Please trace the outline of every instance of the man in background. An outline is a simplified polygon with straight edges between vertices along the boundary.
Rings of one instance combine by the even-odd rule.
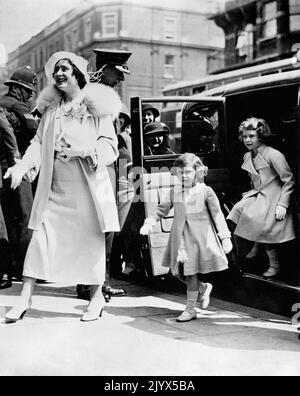
[[[13,262],[13,271],[12,275],[18,280],[22,280],[23,267],[25,255],[31,238],[32,233],[28,228],[28,224],[33,201],[32,186],[28,181],[23,180],[20,186],[14,190],[10,188],[10,180],[3,180],[2,208],[5,220],[8,236],[9,244]],[[11,124],[17,142],[19,154],[23,156],[32,139],[35,135],[38,125],[36,120],[31,113],[31,105],[30,101],[34,92],[37,79],[36,74],[28,65],[17,69],[12,75],[4,84],[8,86],[8,93],[0,99],[0,106],[5,109],[8,114],[8,121],[12,120]],[[9,166],[6,161],[2,159],[1,166],[3,175]]]
[[[0,289],[10,288],[12,284],[12,260],[9,248],[8,238],[6,226],[2,210],[1,201],[3,186],[1,166],[0,167]],[[9,166],[13,166],[15,163],[15,159],[19,156],[17,144],[13,129],[6,117],[10,115],[2,108],[0,108],[0,163],[5,162]]]
[[[130,74],[127,64],[127,62],[132,53],[128,51],[115,49],[108,49],[103,48],[99,49],[94,49],[96,56],[96,72],[92,74],[91,82],[100,83],[115,88],[125,80],[125,75]],[[109,232],[106,236],[106,280],[102,290],[106,300],[108,302],[111,296],[121,296],[126,294],[125,290],[111,287],[109,283],[111,267],[113,263],[110,261],[113,241],[115,234]],[[118,182],[119,164],[121,160],[124,160],[123,156],[124,146],[121,151],[119,149],[119,157],[116,163],[111,166],[109,170],[111,180],[115,193],[116,199],[118,195]],[[82,285],[78,285],[77,289],[78,297],[81,298],[88,299],[89,293],[88,289]],[[115,129],[118,136],[122,133],[119,118],[115,122]],[[127,153],[126,151],[126,161],[127,159]]]

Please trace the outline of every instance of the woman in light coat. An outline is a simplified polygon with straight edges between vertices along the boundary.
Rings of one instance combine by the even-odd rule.
[[[235,205],[228,216],[228,220],[231,220],[236,226],[234,233],[241,238],[264,245],[269,259],[269,269],[262,275],[270,278],[279,272],[279,264],[277,254],[275,249],[275,245],[295,239],[295,233],[291,208],[291,201],[294,190],[294,181],[292,172],[283,154],[264,143],[270,134],[270,129],[265,120],[252,117],[242,122],[239,129],[240,137],[249,151],[245,155],[242,167],[250,176],[253,189],[244,194],[242,200]]]
[[[79,283],[92,286],[91,300],[81,321],[95,320],[101,315],[104,303],[101,287],[105,279],[105,233],[119,230],[118,218],[115,200],[107,168],[118,156],[118,144],[113,123],[121,108],[121,100],[112,88],[99,84],[89,84],[86,60],[72,53],[61,51],[51,56],[45,67],[46,74],[49,84],[41,93],[38,99],[38,109],[43,115],[36,135],[24,156],[16,165],[7,171],[6,178],[11,177],[11,187],[16,188],[20,183],[24,175],[32,180],[39,171],[40,175],[29,226],[33,231],[33,236],[25,258],[23,277],[23,288],[19,302],[5,316],[7,322],[14,322],[23,317],[26,311],[31,305],[31,297],[36,279],[67,282],[75,285]]]

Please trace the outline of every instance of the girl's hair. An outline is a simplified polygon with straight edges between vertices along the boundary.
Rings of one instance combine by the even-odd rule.
[[[255,130],[260,141],[264,143],[266,142],[267,138],[271,135],[271,131],[269,126],[265,120],[260,118],[252,117],[250,117],[241,123],[239,127],[239,132],[238,136],[240,141],[243,141],[243,131],[248,130]]]
[[[67,59],[60,59],[59,62],[63,60],[68,61],[70,65],[71,65],[73,70],[73,74],[75,77],[78,83],[79,88],[82,89],[84,88],[87,83],[86,79],[84,75],[78,68],[71,60],[66,58]],[[57,63],[54,68],[53,77],[54,77],[56,67]]]
[[[198,170],[204,170],[204,176],[207,176],[208,170],[207,166],[205,166],[198,156],[192,153],[184,153],[179,157],[175,160],[174,164],[175,168],[179,168],[192,167],[197,171]]]

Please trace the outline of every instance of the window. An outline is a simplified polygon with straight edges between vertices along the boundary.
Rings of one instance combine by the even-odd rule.
[[[72,48],[73,50],[77,48],[78,46],[79,40],[79,36],[78,32],[79,33],[77,28],[74,28],[72,31]]]
[[[43,67],[44,63],[44,52],[42,47],[40,50],[40,67]]]
[[[300,29],[300,4],[299,0],[289,0],[290,20],[289,19],[290,27],[290,32],[299,31]]]
[[[174,40],[176,36],[176,18],[166,17],[164,19],[164,34],[166,39],[170,40]]]
[[[48,55],[49,57],[55,52],[54,47],[53,43],[52,45],[51,43],[48,48]]]
[[[91,19],[87,19],[85,22],[84,27],[84,42],[86,43],[90,41],[92,37],[92,23]]]
[[[34,60],[35,67],[34,65],[35,70],[38,70],[39,69],[38,56],[38,52],[35,52],[34,56],[35,62]]]
[[[116,12],[112,13],[104,13],[103,16],[103,36],[117,36],[118,28],[118,16]]]
[[[192,94],[197,94],[202,92],[205,91],[206,87],[205,85],[200,85],[202,86],[197,86],[192,89]]]
[[[245,60],[250,61],[253,59],[253,44],[254,40],[253,25],[251,24],[247,24],[244,29],[244,30],[240,31],[237,38],[236,49],[240,58],[244,58]]]
[[[67,51],[73,50],[72,49],[72,39],[70,33],[67,33],[65,37],[65,47]]]
[[[164,73],[164,78],[173,79],[175,76],[175,56],[173,55],[167,55],[165,56]]]
[[[262,36],[263,38],[267,38],[275,36],[277,33],[277,4],[276,0],[271,2],[266,3],[263,5],[262,22]]]
[[[41,91],[43,89],[45,84],[44,83],[44,78],[42,77],[40,78],[40,82],[39,87]]]
[[[224,118],[223,111],[223,103],[219,102],[211,103],[196,103],[192,102],[185,105],[182,111],[182,127],[181,131],[182,137],[182,148],[181,152],[189,152],[199,155],[204,164],[210,168],[215,169],[224,167],[225,155],[225,141],[224,131],[221,122]]]

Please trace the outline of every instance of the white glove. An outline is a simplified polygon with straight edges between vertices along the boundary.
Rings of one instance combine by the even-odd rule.
[[[277,205],[275,213],[275,216],[276,220],[280,221],[285,219],[287,211],[287,210],[284,206],[278,205]]]
[[[223,249],[225,254],[226,254],[230,253],[233,248],[233,246],[230,238],[226,238],[222,240],[222,247]]]
[[[145,223],[147,224],[144,224],[140,230],[140,234],[143,235],[147,235],[153,231],[153,225],[149,223]]]
[[[16,160],[15,158],[16,164],[12,167],[8,168],[6,174],[5,172],[4,179],[12,178],[11,179],[11,189],[15,189],[20,186],[21,183],[24,175],[25,175],[28,170],[26,166],[22,163],[22,160],[20,160],[16,158]]]
[[[56,151],[60,153],[60,158],[61,160],[65,160],[65,162],[67,162],[72,159],[78,157],[84,158],[95,153],[95,149],[94,148],[86,147],[78,147],[72,146],[66,142],[67,141],[63,138],[59,141],[61,142],[56,142],[55,149]]]

